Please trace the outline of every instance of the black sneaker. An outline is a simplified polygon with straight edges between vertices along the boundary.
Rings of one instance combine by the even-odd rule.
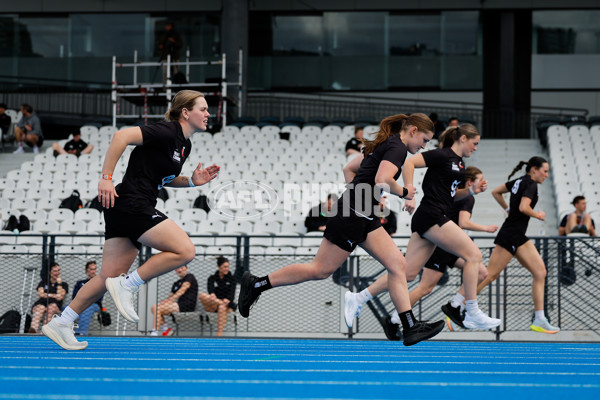
[[[403,344],[406,346],[410,346],[415,344],[421,341],[429,339],[436,335],[443,330],[444,325],[445,325],[444,321],[439,321],[432,323],[428,323],[419,321],[412,328],[403,331],[404,339]]]
[[[255,304],[259,297],[261,293],[254,289],[254,283],[259,279],[253,275],[248,272],[245,272],[242,278],[240,286],[240,291],[238,299],[238,306],[239,312],[241,316],[247,318],[249,315],[250,308]]]
[[[453,307],[449,301],[448,303],[442,306],[441,308],[445,315],[449,317],[452,321],[453,322],[462,328],[465,328],[464,323],[463,325],[464,315],[460,310],[460,307]]]
[[[391,322],[391,317],[387,316],[384,321],[383,326],[385,334],[388,340],[393,341],[398,341],[402,340],[402,333],[399,328],[400,326],[399,324],[395,324]]]

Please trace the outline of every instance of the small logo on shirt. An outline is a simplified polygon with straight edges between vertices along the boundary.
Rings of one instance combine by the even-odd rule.
[[[460,172],[460,168],[459,167],[456,163],[452,162],[452,170],[455,171]]]
[[[173,160],[179,162],[181,162],[181,158],[179,154],[179,149],[176,149],[174,152],[173,156]],[[182,153],[183,155],[183,151],[182,149]]]
[[[349,240],[346,241],[351,245],[349,246],[353,246],[353,243],[355,243]]]

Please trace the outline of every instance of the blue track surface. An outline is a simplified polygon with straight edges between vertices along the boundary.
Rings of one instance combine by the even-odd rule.
[[[184,399],[276,398],[281,399],[311,398],[326,399],[489,399],[598,399],[600,395],[600,344],[544,343],[428,342],[409,347],[386,341],[238,339],[128,338],[89,338],[89,348],[83,351],[69,352],[61,349],[45,337],[3,336],[0,340],[0,398],[23,399],[137,399],[141,398]]]

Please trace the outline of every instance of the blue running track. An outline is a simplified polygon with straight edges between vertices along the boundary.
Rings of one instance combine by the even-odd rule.
[[[241,399],[245,398],[258,399],[455,399],[484,400],[501,398],[505,400],[600,399],[600,343],[585,343],[424,342],[408,348],[397,342],[345,340],[213,339],[121,337],[88,337],[89,347],[83,351],[64,351],[43,336],[0,336],[0,398],[5,399]]]

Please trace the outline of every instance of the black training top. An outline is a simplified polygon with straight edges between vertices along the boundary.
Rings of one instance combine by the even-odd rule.
[[[131,154],[123,181],[116,188],[118,196],[115,201],[115,209],[129,213],[146,212],[153,212],[159,190],[177,177],[181,172],[183,164],[189,155],[192,147],[190,140],[184,137],[180,123],[163,121],[150,125],[141,127],[143,138],[143,145],[136,147]]]
[[[224,275],[221,280],[218,269],[213,275],[209,276],[207,283],[207,289],[209,294],[214,293],[218,299],[227,299],[230,301],[229,308],[235,310],[236,304],[234,301],[236,286],[236,282],[230,271],[228,274]]]
[[[462,199],[458,200],[454,202],[453,206],[447,216],[449,218],[453,221],[459,226],[459,215],[461,211],[468,211],[471,215],[474,206],[475,200],[473,195],[469,194]]]
[[[68,285],[66,282],[56,283],[41,281],[38,285],[36,289],[43,288],[44,293],[51,294],[57,294],[58,288],[60,285],[65,291],[65,297],[68,292]],[[62,308],[63,300],[59,300],[54,298],[44,298],[37,301],[38,304],[51,303],[55,303],[60,308]]]
[[[347,142],[345,147],[345,151],[347,151],[350,149],[357,150],[355,151],[360,151],[360,150],[362,146],[362,142],[356,138],[352,138]]]
[[[80,152],[82,151],[88,146],[86,142],[82,140],[77,141],[73,140],[69,140],[64,146],[64,150],[68,152],[71,151],[76,150],[74,151]]]
[[[192,273],[187,273],[183,278],[176,281],[172,286],[171,293],[175,293],[180,289],[184,282],[189,282],[190,286],[185,292],[177,301],[177,302],[181,309],[187,309],[194,310],[196,306],[196,303],[198,295],[198,286],[197,282],[195,278]]]
[[[422,153],[425,163],[428,168],[423,181],[422,187],[424,195],[420,205],[430,211],[440,213],[450,217],[449,214],[454,204],[454,197],[459,186],[465,179],[465,169],[463,161],[451,148],[445,148],[441,149],[435,149]]]
[[[505,184],[506,188],[510,191],[509,213],[507,218],[504,222],[501,229],[516,231],[525,235],[530,218],[529,216],[519,211],[519,206],[523,197],[531,198],[531,208],[534,208],[538,200],[538,194],[537,183],[532,180],[530,176],[526,174],[520,178],[510,181]]]
[[[380,163],[385,160],[390,162],[398,167],[398,171],[394,176],[394,180],[398,179],[401,173],[402,167],[407,156],[408,151],[399,134],[394,134],[385,141],[376,147],[374,151],[364,158],[357,173],[348,188],[344,193],[342,197],[345,202],[354,210],[360,209],[359,212],[368,216],[373,216],[378,208],[380,192],[375,195],[375,179]],[[360,196],[363,201],[359,204],[356,203],[356,196]],[[367,194],[371,194],[371,199],[367,200]],[[361,183],[365,187],[359,186]]]

